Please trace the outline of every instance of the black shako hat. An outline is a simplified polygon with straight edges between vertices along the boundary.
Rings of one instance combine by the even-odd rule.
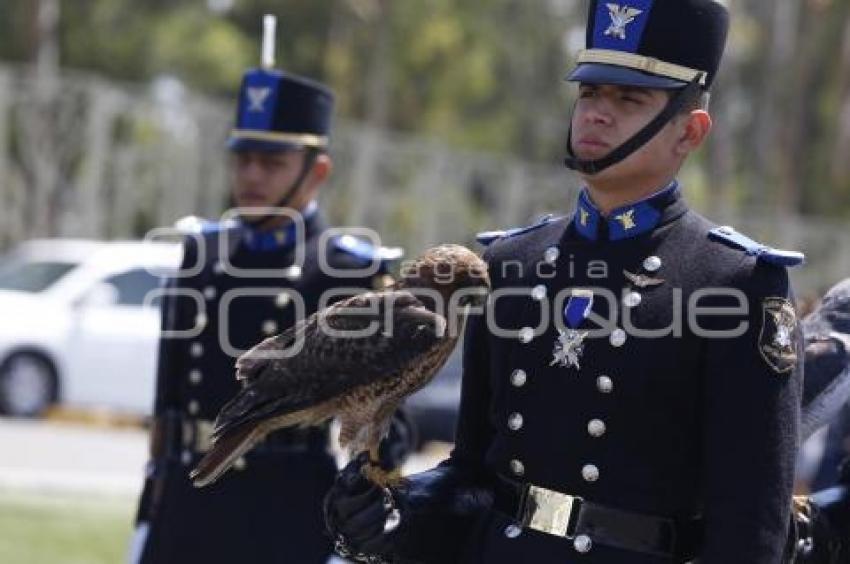
[[[273,69],[251,69],[245,73],[240,90],[235,127],[231,132],[227,141],[228,148],[234,151],[256,150],[265,151],[276,151],[304,147],[323,149],[328,146],[334,102],[334,97],[329,88],[311,80]]]
[[[716,0],[629,0],[613,2],[590,0],[585,49],[579,53],[576,68],[566,80],[596,84],[613,84],[666,89],[683,87],[698,77],[701,88],[708,90],[715,79],[725,47],[729,24],[729,14],[726,8]]]

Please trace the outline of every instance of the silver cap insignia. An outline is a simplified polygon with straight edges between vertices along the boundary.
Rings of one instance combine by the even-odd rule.
[[[621,7],[617,4],[609,3],[605,5],[607,6],[609,10],[612,22],[603,35],[610,36],[624,40],[626,39],[626,26],[634,21],[635,18],[644,11],[625,6]]]

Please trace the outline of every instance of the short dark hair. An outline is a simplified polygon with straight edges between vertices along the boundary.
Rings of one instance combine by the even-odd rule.
[[[700,90],[692,96],[690,96],[685,101],[679,113],[680,115],[689,113],[696,110],[702,110],[707,111],[709,108],[711,95],[709,91],[705,90]],[[668,95],[671,99],[678,91],[668,91]]]

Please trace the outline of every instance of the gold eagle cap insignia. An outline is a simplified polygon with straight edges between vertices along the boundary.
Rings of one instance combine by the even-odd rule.
[[[644,12],[638,9],[617,5],[619,4],[608,3],[607,5],[611,19],[611,24],[603,35],[610,36],[623,40],[626,40],[626,26],[634,21],[637,16]]]

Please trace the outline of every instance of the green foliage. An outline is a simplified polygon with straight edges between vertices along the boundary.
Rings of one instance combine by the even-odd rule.
[[[210,10],[207,0],[78,0],[61,2],[60,56],[63,66],[88,69],[126,81],[145,81],[161,73],[175,74],[195,89],[231,98],[244,68],[258,64],[263,13],[278,15],[278,66],[328,82],[337,91],[339,115],[390,129],[427,134],[459,148],[517,155],[524,160],[552,164],[560,161],[573,90],[560,80],[571,65],[571,51],[583,38],[584,3],[567,0],[493,0],[474,2],[467,0],[234,0],[231,9],[220,13]],[[761,0],[742,0],[732,3],[733,25],[715,110],[718,124],[728,129],[698,162],[705,185],[722,184],[720,199],[733,206],[738,202],[818,214],[843,215],[850,206],[850,164],[835,150],[850,133],[849,120],[837,118],[850,99],[850,47],[843,46],[850,34],[850,4],[845,0],[786,0],[794,6],[777,18],[778,3]],[[5,0],[0,21],[0,60],[25,61],[34,59],[34,20],[39,0]]]
[[[256,58],[252,52],[256,47],[245,34],[230,21],[216,17],[206,9],[193,6],[176,10],[171,16],[152,29],[148,49],[150,53],[149,63],[151,72],[174,74],[181,77],[188,83],[219,92],[232,92],[241,79],[242,74],[247,67],[258,64]]]

